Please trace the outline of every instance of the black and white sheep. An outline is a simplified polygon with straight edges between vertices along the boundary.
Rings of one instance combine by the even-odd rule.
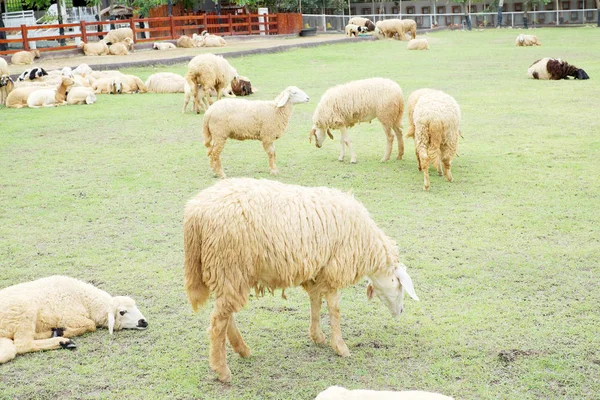
[[[589,79],[588,74],[583,70],[567,63],[567,62],[560,59],[548,58],[544,58],[534,62],[528,69],[528,77],[541,80],[554,80],[569,79],[569,77],[574,77],[575,79],[584,80]]]

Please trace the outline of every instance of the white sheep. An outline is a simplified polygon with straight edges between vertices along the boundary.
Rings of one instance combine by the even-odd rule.
[[[178,38],[176,43],[176,47],[187,48],[191,48],[198,47],[196,43],[193,39],[186,35],[183,35]]]
[[[66,77],[61,77],[61,84],[55,89],[40,89],[33,92],[27,97],[27,106],[31,108],[53,107],[66,104],[67,91],[72,87],[74,83],[73,79]]]
[[[419,39],[413,39],[408,42],[407,47],[408,50],[429,50],[429,45],[427,39],[423,38]]]
[[[376,24],[376,32],[379,37],[392,38],[396,38],[399,40],[407,40],[407,33],[411,34],[412,39],[416,39],[416,21],[408,19],[407,20],[395,19],[388,19],[386,20],[378,21]]]
[[[41,57],[40,50],[32,50],[30,51],[20,51],[13,54],[11,58],[11,63],[15,65],[21,65],[32,64],[35,58]]]
[[[85,77],[90,75],[93,71],[91,67],[87,64],[86,63],[82,63],[72,71],[74,75],[79,75]]]
[[[453,97],[439,90],[427,89],[420,89],[410,94],[408,102],[409,126],[406,136],[415,138],[415,150],[419,171],[423,171],[424,177],[424,190],[429,190],[430,185],[429,176],[429,167],[430,163],[437,167],[438,175],[442,175],[442,164],[444,175],[449,182],[453,181],[451,170],[452,160],[457,151],[458,139],[461,134],[459,127],[461,116],[460,107]]]
[[[9,74],[2,74],[0,77],[0,105],[4,105],[6,103],[8,95],[14,90],[15,86],[13,81]]]
[[[184,93],[184,89],[186,81],[184,77],[180,75],[174,73],[166,72],[151,74],[147,79],[145,83],[148,92],[153,93]]]
[[[165,50],[176,49],[176,48],[175,44],[168,42],[154,42],[153,45],[153,49],[158,50]]]
[[[541,46],[541,43],[536,35],[527,35],[521,34],[519,35],[518,35],[515,41],[515,45],[518,46]]]
[[[147,89],[143,81],[138,77],[134,75],[128,75],[126,74],[121,77],[123,89],[122,87],[122,93],[126,94],[137,93],[146,93]]]
[[[348,24],[356,25],[359,26],[367,28],[367,31],[370,32],[374,31],[376,26],[374,25],[372,21],[366,18],[362,17],[353,17],[349,20]]]
[[[118,28],[113,30],[108,31],[107,34],[103,40],[108,44],[113,44],[126,41],[129,38],[128,45],[132,46],[135,39],[132,28]]]
[[[309,137],[310,141],[315,136],[317,148],[321,148],[326,135],[333,139],[330,129],[339,129],[341,133],[341,152],[338,160],[343,161],[345,157],[345,145],[351,152],[351,163],[356,163],[356,157],[347,130],[359,122],[370,122],[374,119],[378,119],[382,125],[386,135],[387,141],[386,150],[381,162],[389,161],[394,140],[393,130],[398,142],[398,154],[397,159],[401,160],[404,153],[401,124],[404,106],[404,102],[402,90],[396,82],[383,78],[372,78],[354,81],[328,89],[323,95],[313,114],[313,126]]]
[[[109,53],[112,55],[129,55],[129,50],[131,43],[132,43],[130,38],[124,38],[126,39],[122,42],[118,42],[110,45],[109,48]]]
[[[90,105],[95,103],[97,99],[93,89],[90,87],[72,87],[67,95],[67,104],[71,105],[86,104]]]
[[[267,180],[242,178],[223,180],[202,191],[187,203],[184,212],[185,285],[188,298],[194,310],[206,302],[211,292],[215,294],[214,310],[211,315],[210,334],[210,366],[224,383],[230,381],[231,373],[227,365],[225,349],[226,337],[236,353],[246,358],[251,354],[236,325],[234,314],[240,311],[246,303],[252,288],[258,293],[291,287],[302,286],[309,294],[311,307],[310,336],[315,343],[323,343],[327,340],[320,327],[321,298],[325,297],[329,311],[331,328],[331,346],[341,357],[349,356],[350,352],[341,335],[338,290],[357,283],[363,276],[368,276],[370,282],[367,288],[368,297],[378,296],[395,317],[403,311],[403,295],[405,290],[413,299],[418,300],[412,281],[400,259],[397,246],[375,223],[364,206],[350,195],[335,189],[323,187],[304,187]]]
[[[94,42],[86,43],[84,42],[80,43],[78,47],[81,49],[86,56],[96,56],[109,55],[110,53],[109,47],[105,41],[100,41],[98,42]]]
[[[4,58],[0,56],[0,76],[4,75],[8,75],[10,74],[9,71],[8,64]]]
[[[227,43],[223,37],[216,35],[207,35],[203,37],[203,38],[200,45],[202,47],[223,47],[227,45]]]
[[[10,361],[18,354],[52,349],[77,347],[70,338],[89,332],[94,332],[97,327],[107,327],[111,336],[114,330],[127,329],[147,329],[148,323],[131,298],[122,296],[112,297],[108,293],[80,280],[63,276],[53,276],[0,289],[0,364]]]
[[[261,140],[264,149],[268,154],[269,169],[271,174],[278,174],[274,142],[283,135],[291,117],[294,104],[309,102],[309,96],[294,85],[283,90],[273,101],[258,101],[225,99],[215,103],[206,111],[203,121],[203,130],[204,144],[207,148],[207,154],[210,159],[210,166],[217,176],[224,178],[220,155],[228,138],[239,140]]]
[[[119,77],[110,77],[108,78],[100,78],[95,80],[92,84],[92,88],[95,94],[122,94],[122,79]]]
[[[436,393],[414,390],[404,391],[391,391],[359,390],[351,390],[338,386],[332,386],[318,394],[315,400],[455,400],[451,397]]]
[[[416,34],[417,26],[416,21],[411,19],[404,19],[402,20],[403,26],[403,30],[405,34],[410,34],[411,38],[414,39],[416,38]],[[402,35],[402,40],[404,40],[405,35]]]
[[[182,113],[186,112],[188,104],[192,99],[192,91],[187,81],[186,81],[184,85],[184,103]],[[210,105],[206,99],[206,94],[202,86],[198,86],[197,91],[200,102],[201,108],[206,111]],[[236,97],[235,93],[233,92],[232,85],[236,81],[232,81],[232,84],[231,84],[225,88],[221,90],[221,95],[225,97],[232,98]],[[209,94],[211,96],[217,96],[215,89],[210,89]]]
[[[361,26],[356,25],[352,24],[348,24],[345,28],[345,35],[351,37],[357,37],[358,35],[359,34],[363,32],[363,27]],[[366,32],[366,28],[364,28],[365,30]]]
[[[188,63],[188,70],[185,77],[192,92],[192,97],[194,100],[194,109],[196,113],[200,113],[200,103],[198,89],[199,85],[204,89],[206,102],[212,105],[212,100],[210,96],[210,91],[213,90],[217,93],[217,100],[221,100],[222,90],[231,84],[233,80],[238,78],[237,71],[229,64],[225,58],[212,54],[209,53],[196,56]]]

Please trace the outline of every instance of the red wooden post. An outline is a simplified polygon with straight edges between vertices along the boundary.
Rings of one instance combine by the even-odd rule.
[[[21,24],[21,30],[23,45],[23,49],[27,51],[30,50],[27,38],[27,26],[23,24]]]
[[[248,26],[248,34],[250,35],[252,34],[251,27],[251,15],[249,14],[247,14]]]
[[[232,19],[232,15],[230,14],[228,14],[228,22],[230,34],[230,36],[233,36],[233,32]]]
[[[207,17],[206,13],[204,14],[203,15],[203,19],[204,31],[205,29],[208,33],[207,21]]]
[[[84,20],[83,20],[81,21],[80,22],[80,29],[82,40],[85,43],[87,43],[87,35],[86,24]]]
[[[130,26],[133,32],[133,36],[134,44],[136,41],[136,32],[135,23],[133,19],[133,17],[132,16],[129,20]]]
[[[171,39],[175,39],[175,34],[174,19],[172,15],[169,17],[170,29]]]

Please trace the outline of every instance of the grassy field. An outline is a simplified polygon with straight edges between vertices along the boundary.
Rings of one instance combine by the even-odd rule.
[[[309,301],[302,289],[287,290],[287,302],[278,295],[252,300],[237,318],[242,334],[254,353],[247,360],[228,350],[228,361],[234,377],[231,385],[220,384],[209,369],[207,329],[212,302],[194,315],[183,292],[182,214],[185,201],[215,182],[201,140],[201,115],[180,113],[183,95],[100,95],[96,105],[47,109],[0,110],[0,287],[59,273],[90,281],[110,293],[133,296],[151,324],[147,331],[116,332],[111,338],[105,329],[76,338],[77,351],[53,351],[23,355],[0,367],[0,399],[86,398],[155,399],[309,399],[332,384],[355,388],[432,390],[464,399],[592,399],[600,394],[600,211],[600,144],[598,110],[600,106],[600,43],[597,29],[536,29],[543,47],[515,48],[516,30],[430,33],[430,52],[408,52],[404,42],[382,41],[334,45],[229,60],[241,75],[249,76],[259,91],[253,98],[272,99],[287,85],[296,85],[311,95],[311,103],[297,105],[286,134],[276,143],[280,181],[305,185],[323,185],[352,191],[365,204],[380,227],[398,243],[421,302],[407,300],[404,314],[394,321],[379,300],[367,301],[364,282],[342,291],[342,333],[353,355],[342,360],[329,346],[314,345],[308,336]],[[358,125],[349,131],[358,157],[358,164],[338,163],[339,133],[320,150],[308,144],[312,113],[324,91],[332,85],[377,75],[398,81],[407,97],[415,88],[440,88],[455,97],[462,108],[462,138],[452,169],[455,181],[450,184],[431,170],[431,192],[423,192],[423,176],[417,169],[412,140],[407,140],[404,160],[380,163],[385,141],[379,122]],[[267,157],[259,142],[228,142],[222,155],[226,174],[269,179]],[[587,70],[590,81],[537,81],[526,79],[526,69],[534,60],[556,56]],[[143,78],[159,70],[184,73],[185,65],[126,70]],[[326,335],[329,331],[325,307],[321,314]]]

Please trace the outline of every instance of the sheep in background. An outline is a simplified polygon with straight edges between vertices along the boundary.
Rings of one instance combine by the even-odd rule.
[[[386,20],[376,21],[376,27],[375,32],[379,38],[394,38],[397,34],[401,41],[404,36],[404,27],[401,19],[388,19]]]
[[[413,39],[408,42],[407,47],[408,50],[429,50],[429,47],[427,39],[423,38],[419,39]]]
[[[184,77],[180,75],[174,73],[166,72],[151,74],[147,79],[145,83],[148,92],[153,93],[183,93],[186,81]]]
[[[78,75],[85,77],[90,75],[93,71],[92,69],[88,64],[82,63],[77,67],[73,70],[73,74]]]
[[[168,42],[154,42],[153,45],[153,49],[158,50],[165,50],[176,49],[176,48],[175,44]]]
[[[177,39],[176,45],[177,47],[186,48],[190,48],[197,47],[197,46],[193,39],[185,35],[183,35]]]
[[[205,35],[202,40],[200,44],[201,47],[223,47],[227,45],[227,43],[223,37],[216,35]]]
[[[403,28],[403,32],[404,32],[401,36],[401,40],[405,40],[405,35],[409,33],[413,40],[414,39],[416,38],[416,32],[417,26],[416,21],[415,21],[411,19],[403,19],[402,22]]]
[[[130,46],[130,50],[132,50],[133,44],[135,40],[132,28],[117,28],[119,29],[109,30],[103,41],[109,44],[113,44],[121,42],[126,42],[126,39],[130,39],[127,42],[128,46]]]
[[[66,77],[62,77],[61,84],[55,89],[42,89],[32,92],[27,99],[27,106],[31,108],[53,107],[66,104],[67,91],[72,87],[74,83],[73,79]]]
[[[200,113],[200,103],[198,89],[200,85],[204,90],[204,96],[205,100],[208,104],[212,104],[212,100],[209,91],[214,90],[217,95],[217,100],[221,99],[222,90],[231,84],[238,76],[237,71],[229,64],[225,58],[212,54],[209,53],[196,56],[188,63],[188,70],[185,76],[187,82],[191,90],[191,94],[194,100],[194,109],[196,113]]]
[[[10,361],[18,354],[62,348],[76,348],[75,343],[69,338],[95,331],[97,327],[107,327],[111,336],[114,330],[127,329],[146,329],[148,324],[145,318],[136,306],[134,300],[129,297],[119,296],[113,297],[104,291],[84,282],[66,276],[53,276],[15,285],[0,290],[0,364]]]
[[[585,71],[567,63],[568,62],[558,59],[548,58],[544,58],[534,62],[528,69],[528,77],[535,79],[546,80],[554,80],[569,79],[569,77],[573,77],[576,79],[585,80],[590,78]]]
[[[535,35],[527,35],[521,34],[517,37],[515,42],[516,46],[541,46],[541,44],[539,41],[538,37]]]
[[[72,105],[86,104],[90,105],[95,103],[97,99],[92,88],[90,87],[74,87],[69,90],[67,97],[67,104]]]
[[[352,24],[348,24],[345,28],[345,35],[351,37],[357,37],[358,35],[359,34],[363,32],[363,28],[365,32],[367,28],[364,28],[361,26],[356,25]]]
[[[125,74],[121,77],[122,85],[122,93],[126,94],[139,93],[146,93],[147,89],[143,81],[138,77],[134,75],[125,75]]]
[[[412,390],[406,391],[391,391],[359,390],[349,390],[339,386],[332,386],[318,394],[315,400],[455,400],[451,397],[436,393]]]
[[[320,327],[320,313],[322,298],[326,299],[330,317],[332,348],[342,357],[349,356],[350,352],[341,335],[338,290],[357,283],[363,276],[368,276],[370,282],[367,288],[368,298],[377,295],[395,317],[403,312],[403,295],[405,290],[413,299],[418,300],[412,281],[400,259],[397,246],[375,223],[364,206],[350,195],[335,189],[323,187],[305,187],[280,183],[275,181],[241,178],[223,180],[202,191],[185,205],[184,218],[185,284],[188,298],[194,310],[206,302],[211,292],[215,294],[215,306],[211,315],[210,334],[210,365],[222,382],[229,382],[232,374],[227,365],[225,347],[227,337],[234,351],[245,358],[251,354],[236,325],[234,314],[240,311],[246,303],[252,287],[258,293],[291,287],[302,286],[309,294],[311,307],[310,336],[315,343],[323,343],[327,340]]]
[[[343,161],[345,157],[345,145],[351,152],[351,163],[356,163],[356,157],[346,130],[361,122],[370,122],[374,119],[378,119],[382,125],[387,139],[387,147],[382,162],[388,161],[390,157],[394,140],[393,130],[398,142],[398,154],[397,159],[401,160],[404,153],[401,124],[404,106],[403,94],[399,85],[391,80],[382,78],[372,78],[359,80],[329,88],[323,95],[313,114],[313,125],[309,140],[315,137],[317,148],[321,148],[326,135],[333,139],[330,129],[339,129],[341,133],[341,152],[338,160]]]
[[[419,169],[424,175],[424,190],[429,190],[430,185],[429,176],[429,168],[430,162],[437,167],[438,175],[442,175],[442,163],[443,165],[443,173],[448,181],[452,182],[451,166],[453,158],[456,153],[460,132],[459,127],[461,116],[460,108],[455,99],[442,91],[430,89],[423,89],[413,92],[409,98],[409,127],[406,137],[414,137],[415,143],[415,151]]]
[[[120,77],[110,77],[108,78],[104,78],[96,79],[91,86],[95,94],[122,94],[122,81]]]
[[[268,155],[270,174],[277,174],[275,147],[274,142],[283,135],[291,117],[294,104],[309,102],[309,96],[294,85],[283,90],[273,101],[257,101],[225,99],[210,106],[204,115],[203,124],[203,130],[204,144],[207,149],[211,168],[218,177],[224,178],[220,155],[228,138],[239,140],[260,140]]]
[[[22,72],[17,79],[17,81],[24,81],[28,80],[32,81],[45,76],[49,75],[47,71],[44,69],[40,67],[34,67],[36,68],[29,69]]]
[[[60,77],[60,84],[52,86],[45,82],[20,82],[20,84],[29,84],[31,85],[15,87],[8,95],[6,99],[6,107],[11,108],[20,108],[27,107],[29,98],[35,91],[45,91],[49,99],[55,99],[53,100],[48,100],[61,104],[66,100],[66,93],[68,89],[73,83],[72,79],[65,77]]]
[[[0,105],[5,105],[8,95],[14,90],[15,86],[13,81],[11,77],[7,74],[4,74],[0,76]]]
[[[0,57],[0,76],[5,75],[10,75],[9,71],[8,64],[5,59],[1,56]]]
[[[230,85],[231,90],[231,94],[238,96],[247,96],[256,92],[256,91],[252,86],[250,79],[246,77],[242,76],[238,76],[238,79],[232,81]]]
[[[97,42],[88,43],[82,42],[78,46],[83,52],[87,56],[96,56],[109,55],[110,53],[108,45],[105,41],[101,41]]]
[[[109,53],[112,55],[129,55],[129,51],[128,49],[132,46],[132,42],[130,38],[127,37],[123,42],[114,43],[109,46]]]
[[[34,50],[30,51],[20,51],[13,54],[10,62],[14,65],[21,65],[32,64],[35,58],[41,58],[40,50]]]
[[[376,26],[374,25],[372,21],[366,18],[360,17],[353,17],[348,21],[348,25],[349,24],[355,25],[367,28],[367,31],[370,32],[374,31]]]

